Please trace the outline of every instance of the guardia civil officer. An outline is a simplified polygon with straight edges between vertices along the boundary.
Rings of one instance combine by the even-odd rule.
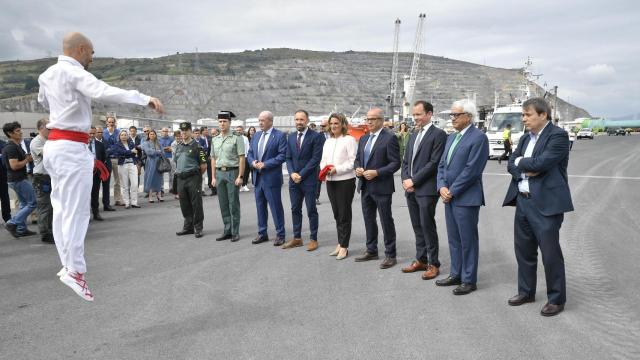
[[[236,117],[234,113],[230,111],[219,111],[218,118],[220,133],[211,140],[211,166],[212,172],[211,186],[217,187],[220,209],[224,225],[224,233],[215,240],[220,241],[229,239],[234,242],[239,240],[240,207],[239,196],[239,187],[243,182],[243,178],[245,162],[245,154],[244,141],[243,137],[235,134],[230,128],[230,119]]]
[[[184,225],[182,230],[176,233],[178,236],[190,234],[195,234],[196,239],[202,237],[203,220],[204,218],[202,200],[202,174],[207,170],[207,159],[203,148],[192,137],[191,126],[191,122],[184,122],[179,125],[184,141],[177,146],[175,157],[176,166],[177,186],[182,214],[184,218]]]

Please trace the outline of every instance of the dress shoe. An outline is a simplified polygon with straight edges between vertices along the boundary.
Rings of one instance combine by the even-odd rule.
[[[115,206],[124,206],[126,205],[122,202],[116,201],[115,204]]]
[[[117,210],[109,206],[106,206],[102,209],[105,211],[115,211]]]
[[[216,238],[215,240],[218,241],[220,241],[232,239],[233,236],[230,234],[225,234],[221,236]]]
[[[285,242],[284,238],[278,238],[274,241],[273,245],[276,246],[282,246]]]
[[[408,266],[401,269],[402,273],[412,273],[418,271],[423,271],[427,270],[427,264],[425,264],[417,260],[415,260]]]
[[[433,279],[439,275],[439,268],[434,265],[429,264],[426,271],[422,274],[421,278],[424,280],[429,280]]]
[[[236,242],[240,240],[240,239],[239,235],[233,235],[231,239],[229,240],[232,242]]]
[[[330,256],[337,256],[339,254],[341,247],[339,244],[329,255]]]
[[[26,230],[18,234],[19,237],[23,237],[35,235],[38,233],[27,229],[24,229]]]
[[[269,241],[268,237],[267,236],[263,236],[259,235],[253,240],[252,239],[252,244],[258,244]]]
[[[141,206],[137,205],[131,205],[132,208],[141,208]]]
[[[341,260],[345,259],[348,255],[348,249],[345,248],[340,250],[344,250],[344,252],[339,252],[336,257],[336,260]]]
[[[465,295],[470,293],[476,290],[477,286],[474,284],[466,283],[462,283],[457,287],[453,290],[453,294],[456,295]]]
[[[195,233],[195,238],[202,238],[203,236],[202,230],[196,230]]]
[[[18,238],[21,236],[17,233],[17,225],[8,223],[5,223],[5,228],[10,232],[13,237]]]
[[[535,302],[535,297],[533,296],[529,296],[521,294],[518,294],[508,299],[508,305],[513,306],[519,306],[524,304],[527,303]]]
[[[365,252],[364,254],[360,256],[355,258],[355,262],[363,262],[373,260],[378,260],[379,258],[378,254],[368,253],[370,252]]]
[[[93,214],[93,219],[99,221],[104,221],[104,218],[102,218],[98,211],[95,211]]]
[[[183,229],[183,230],[176,232],[177,237],[178,236],[181,236],[190,234],[194,234],[194,230],[192,229]]]
[[[55,242],[52,234],[47,234],[43,236],[42,235],[41,241],[44,243],[55,244]]]
[[[123,208],[128,209],[132,208],[130,207],[132,206],[127,205]]]
[[[440,286],[447,286],[460,285],[461,283],[461,279],[459,278],[449,276],[448,278],[437,280],[435,283],[435,285]]]
[[[294,238],[286,242],[282,247],[282,249],[288,249],[302,246],[303,244],[303,240],[299,238]]]
[[[553,316],[557,315],[558,314],[564,310],[564,304],[556,305],[557,304],[546,303],[543,307],[541,311],[541,315],[546,317]]]
[[[307,246],[307,251],[313,251],[317,249],[318,248],[318,244],[317,240],[311,240]]]
[[[387,269],[397,264],[396,258],[386,257],[385,258],[381,264],[379,265],[380,269]]]

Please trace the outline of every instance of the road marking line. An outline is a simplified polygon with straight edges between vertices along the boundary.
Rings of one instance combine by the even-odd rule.
[[[640,177],[615,176],[608,176],[586,175],[567,175],[571,178],[586,178],[601,179],[634,180],[640,180]],[[497,176],[507,176],[511,177],[512,175],[509,173],[484,173],[484,175]]]

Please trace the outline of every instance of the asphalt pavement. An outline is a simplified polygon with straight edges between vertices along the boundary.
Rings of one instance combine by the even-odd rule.
[[[283,250],[268,243],[251,245],[257,231],[254,192],[241,193],[241,240],[235,243],[214,241],[222,230],[217,197],[205,197],[204,238],[174,236],[183,223],[176,199],[150,205],[141,199],[142,208],[103,213],[104,222],[91,222],[86,241],[87,279],[96,301],[87,304],[55,277],[60,265],[54,246],[42,244],[37,236],[17,240],[0,228],[0,359],[515,359],[640,359],[640,281],[638,277],[640,244],[640,136],[619,137],[601,136],[576,142],[570,156],[570,185],[576,211],[566,214],[561,233],[567,275],[568,297],[564,313],[548,319],[538,314],[546,300],[544,275],[540,261],[536,302],[518,307],[509,307],[505,301],[517,292],[515,258],[513,248],[513,208],[500,207],[509,183],[506,166],[490,159],[484,174],[486,205],[480,212],[480,250],[478,291],[466,296],[453,296],[451,290],[420,279],[420,274],[402,274],[400,269],[411,262],[415,253],[414,239],[398,175],[392,208],[397,230],[398,266],[385,270],[378,269],[379,261],[355,263],[353,259],[364,251],[364,228],[358,194],[353,201],[354,222],[349,257],[341,262],[327,255],[336,246],[335,225],[324,187],[321,196],[319,250],[310,253],[303,248]],[[449,271],[449,257],[443,206],[439,203],[437,213],[442,279]],[[282,188],[288,239],[292,234],[287,186]],[[270,218],[270,237],[276,235]],[[305,214],[303,230],[309,229]],[[308,241],[308,230],[302,236]]]

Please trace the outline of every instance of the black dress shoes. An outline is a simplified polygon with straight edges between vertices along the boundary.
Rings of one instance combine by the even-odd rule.
[[[13,237],[18,238],[21,236],[17,233],[17,225],[8,223],[5,223],[5,228],[10,232]]]
[[[37,234],[36,232],[27,229],[23,232],[21,233],[18,233],[19,237],[23,237],[35,235]]]
[[[233,235],[230,240],[232,242],[236,242],[240,240],[240,239],[239,235]]]
[[[96,212],[93,212],[93,219],[97,221],[104,221],[104,218],[102,218],[98,211],[94,211]]]
[[[44,243],[55,244],[54,238],[52,234],[47,234],[42,236],[41,241]]]
[[[259,244],[264,242],[268,242],[269,240],[267,236],[262,236],[258,235],[253,241],[252,239],[252,244]]]
[[[379,258],[378,254],[371,253],[369,252],[365,252],[364,254],[360,256],[355,258],[355,262],[363,262],[373,260],[378,260]]]
[[[175,233],[177,234],[175,235],[181,236],[190,234],[194,234],[194,230],[192,229],[184,229]]]
[[[533,296],[529,296],[521,294],[517,294],[508,300],[508,305],[513,306],[518,306],[522,305],[526,303],[530,303],[535,302],[535,297]]]
[[[553,316],[554,316],[558,314],[564,310],[564,304],[557,305],[549,303],[546,303],[543,307],[541,311],[541,315],[546,317]]]
[[[285,239],[283,238],[278,238],[274,241],[273,245],[276,246],[281,246],[285,243]]]
[[[202,230],[196,230],[195,233],[195,238],[202,238],[203,236]]]
[[[220,241],[232,239],[232,235],[230,234],[225,234],[221,236],[216,238],[215,240],[218,241]]]
[[[453,290],[453,294],[456,295],[465,295],[470,293],[476,290],[477,286],[474,284],[466,283],[462,283],[457,287]]]
[[[461,280],[462,279],[449,276],[448,278],[437,280],[435,283],[435,285],[440,286],[448,286],[459,285],[461,284]]]
[[[104,211],[116,211],[116,209],[115,209],[110,206],[106,206],[102,209],[104,209]]]
[[[381,264],[380,265],[380,269],[387,269],[397,264],[396,258],[385,257],[385,258]]]

